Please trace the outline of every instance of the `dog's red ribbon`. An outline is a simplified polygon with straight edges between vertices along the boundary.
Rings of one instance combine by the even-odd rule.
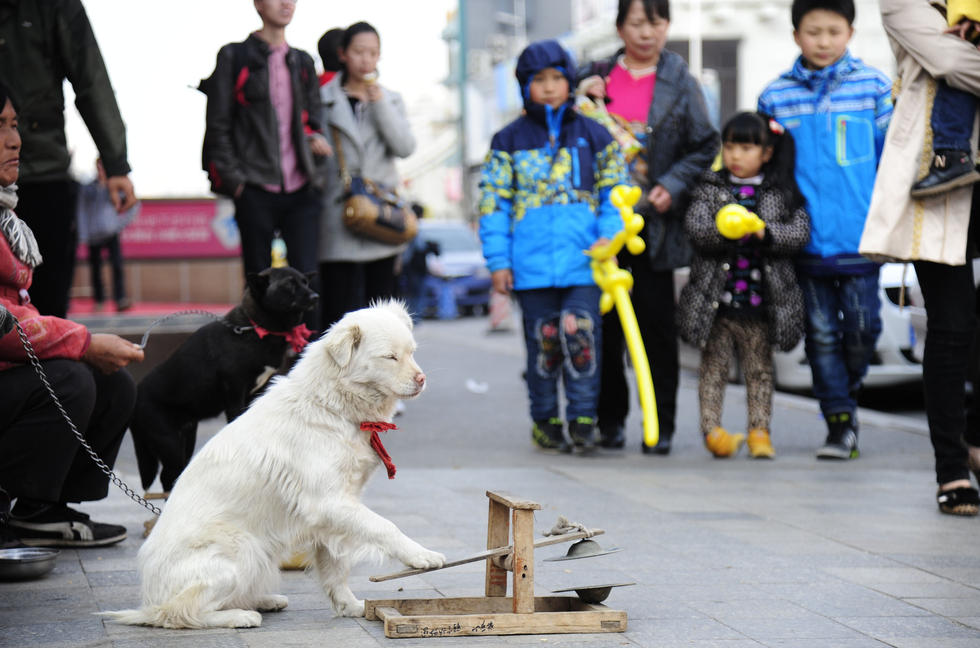
[[[361,431],[371,431],[370,444],[385,465],[389,479],[394,479],[396,468],[390,456],[384,447],[381,441],[378,433],[398,428],[395,424],[386,422],[370,421],[359,424]]]
[[[283,336],[290,345],[294,352],[298,353],[304,349],[310,338],[313,332],[304,324],[300,324],[288,331],[271,331],[256,324],[250,320],[254,330],[260,339],[267,335]]]

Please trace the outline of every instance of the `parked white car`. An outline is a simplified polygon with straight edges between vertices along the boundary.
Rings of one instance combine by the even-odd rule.
[[[921,353],[917,356],[914,351],[917,340],[921,336],[912,325],[912,308],[909,301],[918,295],[918,305],[922,303],[912,264],[883,264],[879,275],[882,329],[871,364],[864,382],[866,387],[879,387],[918,382],[921,378]],[[812,388],[812,374],[801,341],[793,350],[774,353],[774,381],[777,388],[794,391],[804,391]],[[687,280],[687,268],[675,271],[675,287],[677,296]],[[682,357],[693,358],[699,357],[686,352]],[[733,368],[733,378],[738,376],[737,368]],[[902,292],[903,280],[905,287],[904,296]],[[899,302],[904,299],[904,308]]]

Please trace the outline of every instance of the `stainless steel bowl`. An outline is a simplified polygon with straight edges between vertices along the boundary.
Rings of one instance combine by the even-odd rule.
[[[50,572],[54,567],[60,551],[54,549],[27,547],[23,548],[0,549],[0,579],[5,581],[24,580],[39,578]]]

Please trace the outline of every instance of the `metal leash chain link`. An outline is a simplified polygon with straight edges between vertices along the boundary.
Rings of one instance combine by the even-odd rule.
[[[151,331],[158,325],[171,319],[186,315],[204,315],[212,318],[218,320],[222,319],[222,316],[216,314],[202,309],[189,309],[169,314],[156,320],[148,327],[143,336],[139,345],[139,349],[144,349]],[[242,327],[235,327],[235,332],[240,333],[244,331],[237,330]]]
[[[134,491],[113,472],[101,459],[79,431],[64,408],[47,378],[32,346],[19,322],[15,319],[15,324],[22,344],[32,366],[51,397],[56,407],[81,445],[96,464],[110,479],[110,481],[134,501],[158,516],[161,514],[161,509],[153,505]]]

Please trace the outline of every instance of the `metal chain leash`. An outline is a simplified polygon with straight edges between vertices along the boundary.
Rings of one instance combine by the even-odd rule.
[[[131,499],[157,516],[161,515],[161,509],[152,504],[132,489],[112,471],[97,454],[77,428],[60,401],[45,374],[38,358],[25,332],[16,318],[12,318],[25,352],[36,373],[52,399],[57,409],[64,419],[74,435],[86,452],[105,475],[109,477],[110,481]],[[171,319],[186,315],[204,315],[223,322],[238,335],[254,328],[250,326],[234,326],[226,322],[223,317],[212,312],[199,309],[189,309],[170,314],[160,318],[153,322],[143,335],[139,348],[144,349],[151,331],[158,325]]]
[[[151,331],[158,325],[169,320],[186,315],[204,315],[223,322],[237,334],[240,334],[253,328],[244,326],[234,326],[224,321],[223,317],[209,311],[198,309],[186,309],[188,310],[179,311],[162,317],[153,322],[147,329],[144,334],[139,345],[139,349],[144,349]]]
[[[97,454],[77,428],[64,408],[47,378],[39,360],[19,321],[15,319],[14,323],[17,329],[19,337],[31,364],[42,383],[51,397],[57,409],[65,420],[72,432],[86,452],[100,469],[109,477],[111,482],[126,494],[130,498],[156,515],[161,515],[161,509],[150,503],[133,490],[112,471]]]

